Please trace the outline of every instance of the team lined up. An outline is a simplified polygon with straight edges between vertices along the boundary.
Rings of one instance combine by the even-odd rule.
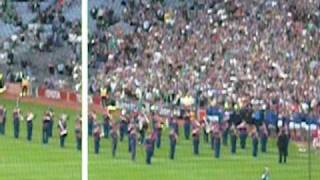
[[[112,144],[112,157],[116,156],[118,141],[122,142],[127,135],[128,141],[128,151],[131,155],[132,160],[136,160],[136,151],[138,144],[144,145],[146,153],[146,162],[150,164],[156,148],[160,149],[162,145],[163,133],[167,126],[169,129],[169,158],[174,160],[176,153],[176,148],[179,135],[179,127],[183,126],[184,134],[184,138],[188,140],[192,139],[193,155],[200,155],[200,137],[202,134],[204,143],[210,144],[214,157],[219,158],[222,145],[227,146],[230,141],[230,150],[231,154],[236,154],[237,150],[237,144],[239,143],[241,149],[246,149],[247,140],[250,136],[252,140],[252,156],[257,158],[259,150],[259,144],[262,153],[266,153],[271,130],[265,122],[259,123],[251,123],[241,116],[233,116],[235,112],[231,112],[230,117],[222,121],[207,120],[211,118],[200,119],[196,119],[195,115],[190,112],[186,112],[181,122],[177,117],[171,115],[165,119],[153,113],[148,116],[142,112],[138,112],[122,113],[118,122],[107,112],[103,114],[103,124],[98,123],[96,112],[90,112],[88,119],[88,133],[93,136],[94,142],[94,152],[98,155],[100,148],[100,141],[102,137],[107,139],[111,136]],[[38,117],[30,111],[23,114],[19,107],[13,109],[12,117],[14,138],[18,139],[20,135],[20,125],[24,120],[26,124],[26,137],[28,141],[32,141],[34,120]],[[288,155],[288,148],[290,131],[285,122],[281,126],[277,126],[279,157],[279,163],[285,162]],[[53,136],[54,122],[55,115],[52,109],[48,109],[43,115],[42,124],[42,143],[47,145]],[[60,141],[60,146],[65,148],[65,143],[68,133],[67,122],[68,118],[66,114],[62,114],[58,121],[57,125]],[[7,119],[7,112],[4,106],[0,105],[0,134],[5,135]],[[81,118],[79,115],[75,123],[76,148],[81,151]]]
[[[12,116],[13,124],[13,134],[14,138],[19,139],[20,135],[20,125],[24,120],[26,124],[26,130],[27,134],[26,137],[28,141],[32,141],[33,134],[34,122],[37,116],[30,111],[23,113],[19,107],[14,107]],[[48,144],[51,137],[53,137],[54,127],[54,120],[55,116],[53,110],[49,108],[43,115],[42,124],[42,144]],[[67,122],[69,118],[66,114],[62,114],[59,118],[57,125],[58,132],[60,140],[60,146],[61,148],[65,147],[65,143],[68,133]],[[82,133],[81,126],[81,118],[82,117],[78,116],[75,123],[76,148],[81,151],[81,140],[82,136],[81,131]],[[7,111],[3,105],[0,105],[0,134],[5,136],[5,132],[7,120]]]
[[[192,149],[194,155],[200,155],[200,136],[203,135],[204,143],[210,144],[214,158],[220,158],[221,145],[228,146],[228,141],[230,141],[230,150],[231,154],[236,154],[237,150],[238,139],[240,140],[240,149],[246,149],[247,140],[250,135],[252,142],[252,153],[253,157],[258,157],[259,145],[262,153],[267,153],[268,138],[270,137],[270,130],[265,123],[259,124],[249,124],[243,119],[239,124],[229,119],[221,122],[217,121],[197,120],[195,116],[190,112],[186,113],[183,118],[183,124],[177,118],[171,115],[165,119],[153,113],[149,117],[143,113],[133,112],[127,113],[123,111],[118,122],[107,112],[103,114],[103,124],[98,123],[96,112],[90,112],[88,119],[88,134],[93,136],[94,144],[94,153],[99,154],[101,138],[111,138],[112,157],[116,156],[118,141],[122,142],[127,135],[128,141],[128,151],[131,155],[131,159],[135,162],[137,145],[140,144],[145,147],[146,157],[146,163],[150,164],[156,148],[160,149],[162,145],[163,133],[167,126],[169,129],[169,158],[174,160],[176,153],[176,148],[179,135],[179,127],[183,126],[185,140],[192,138]],[[288,155],[289,137],[289,131],[287,126],[279,127],[278,135],[279,163],[285,163]]]

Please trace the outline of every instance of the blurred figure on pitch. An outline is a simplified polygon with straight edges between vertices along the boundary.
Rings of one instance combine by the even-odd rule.
[[[134,127],[130,130],[129,139],[129,144],[131,155],[132,162],[133,161],[135,161],[136,157],[136,149],[137,139],[137,135],[136,128]]]
[[[21,112],[20,108],[16,107],[15,109],[14,107],[13,116],[13,120],[14,134],[14,138],[18,139],[19,138],[20,126],[20,122],[23,118],[22,114],[21,116]]]
[[[116,155],[117,146],[118,142],[118,130],[117,125],[114,121],[111,126],[112,128],[110,134],[112,142],[112,156],[115,157]]]
[[[97,118],[95,111],[93,111],[89,113],[88,118],[88,135],[91,136],[93,135],[93,129],[94,123],[96,120],[96,116]]]
[[[120,132],[120,142],[122,142],[124,138],[124,137],[128,132],[128,121],[126,115],[125,117],[125,113],[124,109],[121,113],[120,118],[121,119],[120,122],[119,130]]]
[[[60,147],[63,148],[64,148],[65,144],[65,138],[66,138],[68,133],[67,128],[67,118],[68,118],[66,114],[62,114],[61,117],[58,122],[58,126],[60,138]]]
[[[138,119],[139,131],[139,136],[140,134],[139,141],[140,139],[139,143],[142,144],[144,144],[145,138],[146,133],[148,128],[148,123],[149,123],[147,119],[148,118],[146,118],[141,114],[139,114],[137,118]]]
[[[187,112],[184,118],[184,135],[186,140],[189,140],[191,128],[191,118],[192,114],[191,112]]]
[[[216,135],[220,133],[220,126],[218,121],[217,119],[215,120],[210,122],[210,127],[211,125],[210,129],[211,141],[211,149],[214,150],[215,146],[215,142],[216,138],[214,137],[218,136]]]
[[[97,121],[95,121],[93,126],[93,130],[94,146],[94,150],[95,154],[99,154],[100,145],[100,141],[102,133],[100,125]]]
[[[49,125],[51,120],[50,120],[51,118],[49,114],[49,112],[46,112],[43,118],[43,122],[42,135],[42,140],[43,144],[48,144],[49,138],[49,129],[50,125]]]
[[[78,116],[75,123],[75,129],[76,143],[76,147],[78,151],[79,149],[79,152],[82,148],[82,123],[81,116]]]
[[[168,126],[172,129],[174,129],[176,134],[179,135],[179,125],[177,119],[175,118],[171,115],[171,117],[169,119],[169,125],[171,126]]]
[[[48,136],[50,139],[53,135],[54,120],[54,112],[52,108],[50,108],[48,109],[49,121]]]
[[[105,136],[103,136],[107,139],[108,139],[110,131],[111,126],[110,124],[111,116],[108,111],[104,113],[103,116],[103,124],[104,132]]]
[[[231,104],[226,100],[224,104],[223,123],[222,121],[222,144],[225,146],[229,145],[228,144],[228,138],[230,127],[229,121],[230,121],[231,108]]]
[[[262,153],[266,153],[267,151],[268,133],[269,135],[266,123],[264,122],[260,128],[259,134],[260,134],[261,150]]]
[[[156,123],[154,131],[156,136],[156,144],[158,150],[161,146],[161,142],[162,130],[162,125],[163,127],[162,121],[160,117],[157,117],[156,119]]]
[[[30,141],[32,140],[33,122],[33,118],[34,120],[35,116],[30,110],[27,114],[26,118],[27,134],[27,140]]]
[[[258,135],[257,128],[254,126],[252,129],[251,133],[252,141],[252,146],[253,150],[252,148],[252,153],[253,157],[257,157],[258,153],[259,138]]]
[[[154,156],[155,146],[156,146],[156,142],[159,143],[157,142],[158,138],[157,140],[158,136],[158,134],[156,130],[152,130],[151,134],[152,146],[152,156]],[[160,147],[159,145],[159,147],[158,150]],[[160,137],[161,139],[161,136]]]
[[[222,132],[222,144],[225,146],[229,145],[228,144],[229,127],[229,124],[227,120],[224,120],[222,123],[222,128],[221,126]]]
[[[285,129],[283,127],[280,131],[280,133],[278,137],[277,143],[279,156],[279,163],[281,164],[282,162],[286,163],[287,162],[288,150],[289,141],[289,137]]]
[[[194,155],[199,155],[199,151],[200,137],[200,133],[201,129],[200,124],[197,120],[193,120],[192,126],[192,130],[193,146],[193,151]]]
[[[221,129],[219,123],[217,123],[216,127],[213,132],[212,135],[213,133],[214,145],[214,154],[215,158],[219,158],[220,157],[221,145],[221,135],[222,137]]]
[[[131,120],[131,121],[128,126],[127,133],[128,131],[128,152],[132,153],[131,152],[132,148],[131,141],[131,132],[136,129],[136,124],[135,126],[134,120]],[[136,133],[135,131],[134,133]]]
[[[246,147],[246,140],[248,135],[248,131],[247,124],[245,121],[243,121],[237,126],[239,127],[237,127],[239,131],[240,143],[240,147],[241,149],[245,149]]]
[[[234,124],[232,124],[230,128],[230,138],[231,148],[231,152],[232,154],[236,154],[237,144],[238,132]]]
[[[209,126],[208,119],[207,121],[205,116],[204,118],[200,119],[200,124],[202,128],[204,142],[207,143],[209,142],[210,124]]]
[[[172,128],[170,131],[169,137],[170,143],[170,152],[169,157],[172,161],[175,157],[176,145],[178,137],[178,136]]]
[[[149,166],[151,163],[151,159],[153,155],[153,146],[152,148],[153,144],[152,146],[153,142],[151,141],[153,141],[152,137],[152,133],[150,133],[145,141],[146,158],[146,162]]]
[[[5,131],[6,117],[6,110],[4,106],[2,105],[0,105],[0,135],[3,134],[1,135],[5,135]]]

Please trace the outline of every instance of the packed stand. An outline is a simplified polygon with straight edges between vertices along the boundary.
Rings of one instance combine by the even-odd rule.
[[[0,37],[0,62],[1,66],[0,70],[7,82],[20,82],[24,79],[28,78],[34,88],[43,84],[48,88],[52,89],[69,88],[67,89],[79,90],[81,86],[81,77],[80,44],[81,38],[80,11],[74,11],[81,8],[81,0],[69,1],[61,1],[51,0],[41,1],[35,0],[28,2],[12,2],[5,7],[1,12],[9,15],[7,16],[1,16],[0,22],[12,25],[18,30],[12,32],[8,37]],[[10,14],[14,14],[13,18],[10,18]],[[2,27],[0,31],[5,31]]]
[[[207,105],[214,96],[230,102],[238,102],[245,99],[250,101],[254,104],[280,104],[280,113],[288,113],[290,105],[319,101],[320,83],[319,42],[318,44],[320,23],[319,10],[319,1],[299,1],[300,5],[290,1],[240,1],[236,0],[224,1],[179,1],[172,3],[157,1],[138,1],[130,0],[112,3],[120,3],[120,7],[114,5],[108,1],[106,7],[92,7],[90,13],[96,26],[89,45],[91,58],[90,63],[90,93],[95,94],[99,93],[101,87],[107,87],[109,94],[117,100],[121,98],[133,98],[140,100],[173,104],[187,96],[191,97],[193,104]]]

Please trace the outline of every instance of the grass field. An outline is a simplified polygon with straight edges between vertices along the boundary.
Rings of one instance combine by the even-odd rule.
[[[187,141],[181,137],[178,141],[176,153],[176,159],[173,161],[168,159],[169,146],[169,142],[166,129],[165,135],[162,138],[162,146],[160,150],[155,150],[155,155],[151,166],[145,165],[145,151],[141,145],[138,146],[137,153],[137,158],[136,162],[132,162],[128,153],[127,140],[119,144],[117,157],[114,160],[111,155],[111,140],[102,139],[101,144],[100,155],[93,154],[93,137],[90,138],[89,155],[89,179],[94,180],[102,180],[106,179],[115,180],[203,180],[213,179],[222,180],[259,180],[264,167],[269,167],[272,180],[305,180],[309,179],[308,174],[308,153],[299,153],[295,144],[291,143],[289,153],[288,163],[284,165],[279,165],[276,146],[274,139],[269,144],[268,154],[263,154],[259,153],[256,159],[251,156],[251,139],[246,140],[249,147],[245,150],[237,149],[237,155],[231,155],[228,147],[222,147],[221,159],[214,159],[213,153],[210,149],[208,144],[204,144],[201,140],[200,156],[196,157],[192,153],[191,141]],[[320,180],[320,155],[312,152],[312,172],[311,180]],[[181,128],[179,133],[183,133]]]
[[[274,140],[270,142],[268,154],[259,154],[256,159],[251,156],[251,140],[246,141],[249,146],[246,151],[238,149],[237,155],[230,155],[229,151],[229,147],[222,147],[222,155],[220,159],[215,159],[208,145],[201,142],[200,156],[197,157],[192,155],[191,142],[185,140],[181,137],[178,143],[176,155],[176,160],[172,161],[168,159],[168,138],[166,130],[163,136],[162,146],[160,150],[156,150],[151,166],[145,165],[145,151],[141,145],[138,146],[136,162],[132,162],[127,151],[127,140],[119,144],[117,157],[114,160],[111,155],[111,147],[110,140],[102,139],[101,144],[101,150],[99,155],[93,155],[93,137],[89,138],[89,180],[169,180],[173,179],[182,180],[205,180],[209,179],[240,180],[258,180],[264,168],[269,167],[272,180],[308,180],[308,154],[299,152],[296,146],[291,142],[288,163],[280,166],[277,162],[277,151]],[[53,139],[50,139],[49,145],[41,145],[41,118],[43,113],[48,107],[34,104],[20,104],[21,108],[24,112],[30,110],[37,114],[37,118],[34,122],[34,133],[32,142],[26,141],[26,129],[25,122],[22,122],[20,128],[20,139],[17,140],[13,138],[12,118],[12,110],[15,105],[15,101],[4,100],[0,98],[0,104],[4,104],[8,111],[7,123],[5,136],[0,136],[0,180],[77,180],[81,178],[81,153],[76,151],[74,136],[74,123],[76,112],[70,110],[54,109],[57,116],[63,112],[67,113],[71,117],[68,123],[69,131],[65,149],[60,149],[57,129],[55,128]],[[312,168],[311,180],[320,180],[320,155],[313,152],[311,160]]]
[[[16,103],[15,101],[5,100],[0,97],[0,104],[5,104],[7,111],[7,117],[6,132],[5,136],[0,135],[0,180],[77,180],[81,179],[81,153],[76,150],[74,130],[74,123],[77,113],[71,110],[66,110],[53,108],[56,116],[60,116],[61,113],[65,113],[69,115],[70,118],[68,122],[68,126],[69,134],[66,140],[66,147],[62,150],[59,145],[59,140],[57,126],[57,117],[55,122],[53,136],[49,141],[49,145],[44,145],[41,143],[42,131],[42,116],[48,107],[34,104],[25,104],[21,103],[20,107],[23,112],[30,110],[35,113],[37,117],[34,121],[33,134],[33,139],[31,143],[26,140],[26,122],[24,121],[20,123],[20,135],[19,139],[14,139],[13,136],[12,110]]]

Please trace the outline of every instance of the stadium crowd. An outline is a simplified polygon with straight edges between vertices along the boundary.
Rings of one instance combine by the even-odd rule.
[[[34,1],[21,2],[19,1],[2,1],[1,15],[0,22],[4,25],[0,29],[2,35],[0,37],[0,62],[1,66],[0,71],[6,82],[20,82],[26,78],[35,87],[40,85],[44,85],[48,88],[52,89],[69,88],[75,90],[79,90],[81,86],[81,80],[80,43],[81,39],[80,26],[80,0],[72,1],[49,0],[43,1],[36,0]]]
[[[314,107],[319,99],[320,88],[319,44],[317,40],[319,36],[320,19],[319,14],[319,1],[299,1],[298,4],[292,1],[240,1],[236,0],[224,1],[196,1],[192,3],[184,1],[178,1],[176,5],[167,6],[165,2],[158,1],[154,2],[130,0],[122,2],[123,12],[117,16],[114,10],[108,6],[104,8],[92,8],[91,13],[96,23],[96,29],[92,34],[90,46],[91,53],[90,68],[90,93],[99,93],[101,88],[107,88],[111,98],[117,99],[130,97],[141,100],[174,104],[186,96],[191,96],[197,104],[208,105],[212,98],[216,96],[231,103],[245,100],[250,101],[254,104],[279,104],[279,112],[286,114],[290,112],[291,105],[296,104],[311,103]]]

